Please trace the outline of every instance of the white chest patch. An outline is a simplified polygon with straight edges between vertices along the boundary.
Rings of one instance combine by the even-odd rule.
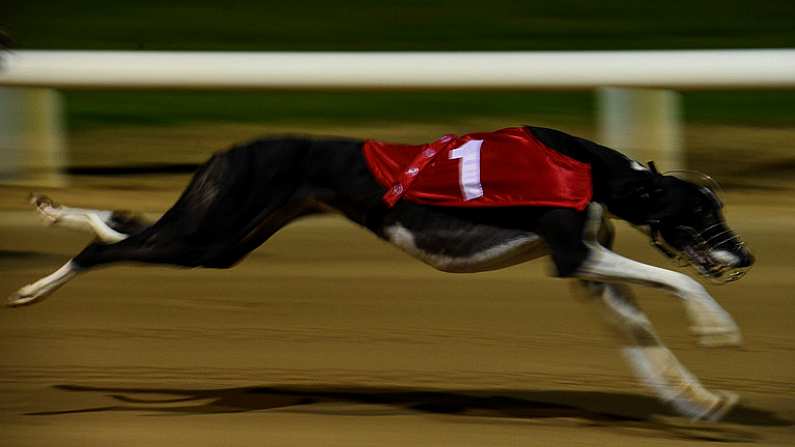
[[[441,271],[460,273],[467,273],[494,270],[506,267],[541,257],[548,253],[545,245],[539,236],[533,233],[528,233],[524,236],[513,238],[501,244],[493,246],[468,256],[452,256],[424,251],[417,247],[414,234],[403,226],[398,224],[385,228],[384,232],[389,241],[411,255]]]

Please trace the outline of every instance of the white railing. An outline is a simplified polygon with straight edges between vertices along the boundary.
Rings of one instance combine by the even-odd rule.
[[[271,52],[260,53],[230,52],[17,51],[5,54],[0,63],[0,85],[13,86],[65,88],[157,88],[180,89],[424,89],[590,89],[604,86],[683,89],[688,88],[752,88],[795,87],[795,50],[695,50],[687,51],[492,52]]]
[[[795,88],[795,49],[765,50],[614,51],[564,52],[144,52],[105,51],[17,51],[0,53],[0,181],[5,173],[12,172],[9,178],[32,177],[31,172],[47,172],[42,183],[61,184],[64,180],[57,175],[66,160],[60,121],[60,100],[52,88],[120,89],[524,89],[599,90],[600,143],[622,149],[642,160],[655,158],[663,169],[683,166],[678,93],[659,89]]]

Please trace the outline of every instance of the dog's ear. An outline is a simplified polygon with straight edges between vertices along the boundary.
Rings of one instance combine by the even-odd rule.
[[[644,198],[649,205],[649,211],[647,215],[648,222],[654,224],[658,224],[664,219],[678,214],[683,211],[684,201],[685,198],[680,187],[679,180],[673,177],[664,175],[659,172],[654,161],[648,161],[647,165],[652,176],[651,181],[644,194]]]

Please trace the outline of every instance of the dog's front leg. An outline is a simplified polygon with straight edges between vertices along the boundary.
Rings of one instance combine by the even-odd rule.
[[[605,282],[622,282],[639,284],[666,289],[683,299],[691,323],[690,330],[698,337],[699,343],[705,346],[738,346],[742,341],[739,328],[732,318],[712,297],[703,286],[687,275],[644,264],[624,257],[607,249],[595,242],[585,242],[589,249],[588,257],[574,274],[577,278]]]
[[[737,346],[741,344],[742,338],[738,327],[732,318],[711,296],[701,284],[684,274],[644,264],[624,257],[604,247],[598,240],[598,232],[602,225],[602,208],[597,204],[592,204],[589,209],[588,218],[583,236],[583,240],[588,249],[587,257],[572,276],[582,279],[611,283],[631,283],[662,288],[674,294],[682,299],[691,322],[690,330],[696,335],[701,345],[713,347],[726,346]]]
[[[722,391],[712,392],[703,387],[696,377],[687,370],[657,336],[650,321],[637,305],[628,287],[623,285],[578,281],[590,300],[598,303],[607,323],[622,345],[622,353],[641,382],[680,413],[695,420],[718,420],[732,408],[738,400],[737,394]]]

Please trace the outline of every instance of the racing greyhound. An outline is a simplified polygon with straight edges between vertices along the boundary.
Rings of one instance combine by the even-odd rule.
[[[399,197],[386,200],[391,192],[404,190],[402,183],[391,188],[377,177],[364,150],[369,142],[354,139],[290,137],[260,139],[217,153],[197,171],[179,200],[154,224],[128,212],[64,207],[41,195],[32,195],[32,204],[49,223],[94,233],[98,238],[57,271],[16,291],[9,299],[10,307],[37,303],[77,275],[98,266],[127,261],[197,267],[230,268],[289,222],[302,216],[332,209],[436,269],[448,272],[469,273],[502,268],[549,255],[557,276],[577,279],[582,290],[602,307],[609,323],[624,344],[623,352],[640,379],[680,413],[693,419],[718,420],[736,404],[738,397],[734,393],[708,390],[683,367],[656,335],[652,325],[634,301],[627,284],[638,284],[665,289],[682,300],[699,343],[709,346],[739,346],[742,335],[731,317],[698,282],[684,274],[632,261],[612,251],[614,229],[608,217],[623,219],[648,235],[653,245],[669,257],[691,264],[699,274],[721,283],[736,280],[753,264],[754,258],[722,217],[722,204],[713,186],[659,173],[652,163],[646,166],[604,146],[552,129],[527,126],[512,130],[560,156],[586,167],[589,174],[588,201],[584,208],[561,206],[439,206]],[[461,157],[461,192],[475,198],[489,187],[471,182],[479,180],[461,147],[444,152],[451,161]],[[420,170],[408,168],[407,175],[416,175]]]

